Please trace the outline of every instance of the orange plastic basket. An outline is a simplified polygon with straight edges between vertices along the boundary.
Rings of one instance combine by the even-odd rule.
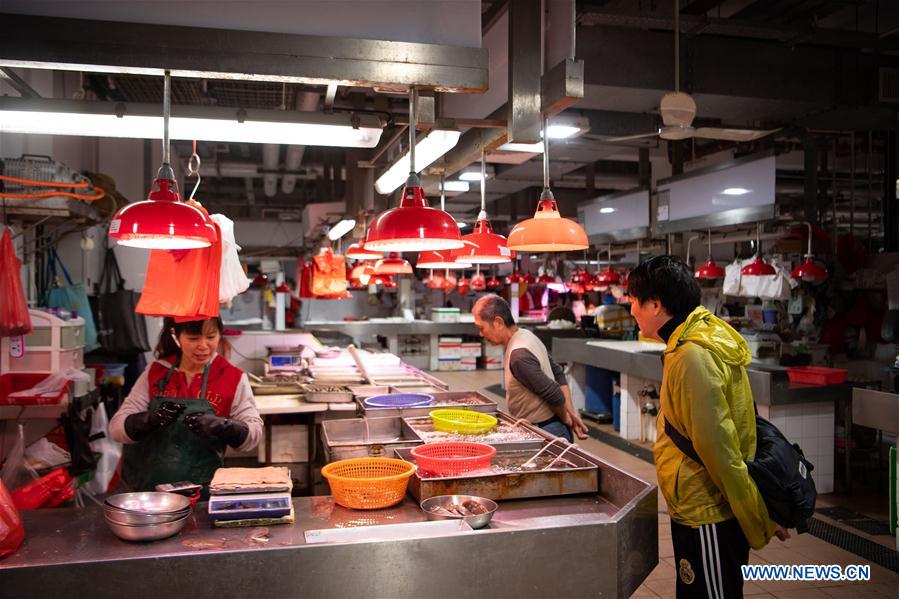
[[[392,506],[403,500],[409,480],[415,471],[414,465],[399,459],[381,458],[358,458],[336,461],[324,466],[321,471],[323,477],[328,481],[334,501],[341,506],[354,509],[379,509]]]

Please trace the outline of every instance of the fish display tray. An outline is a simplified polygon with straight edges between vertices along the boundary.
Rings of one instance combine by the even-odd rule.
[[[322,421],[322,435],[327,462],[345,459],[365,457],[394,457],[394,450],[398,448],[409,448],[422,444],[421,439],[411,431],[400,418],[354,418]]]
[[[306,401],[316,403],[338,403],[351,402],[353,399],[353,395],[347,387],[340,385],[322,385],[308,384],[303,386],[304,397]]]
[[[425,443],[453,441],[484,443],[494,446],[498,449],[505,446],[512,446],[523,450],[540,448],[547,438],[528,423],[518,423],[510,416],[502,412],[493,413],[499,422],[490,432],[481,434],[464,434],[435,431],[431,418],[427,415],[403,417],[403,421],[416,437]],[[431,410],[436,408],[431,406]]]
[[[428,393],[434,397],[434,401],[431,405],[415,408],[368,408],[363,401],[357,401],[359,408],[358,413],[364,416],[381,418],[388,417],[411,417],[422,416],[427,417],[432,410],[442,408],[451,408],[470,409],[475,411],[493,414],[497,411],[497,403],[478,392],[458,392],[439,391]],[[397,392],[411,392],[406,389],[402,389]]]
[[[498,449],[490,467],[458,476],[445,477],[437,476],[423,476],[418,472],[410,479],[409,490],[418,501],[441,495],[472,495],[497,500],[544,497],[585,493],[597,493],[599,489],[599,467],[588,456],[576,449],[571,449],[551,468],[544,470],[565,448],[561,444],[556,444],[549,448],[539,457],[533,470],[523,470],[518,467],[534,455],[537,450],[526,450],[507,446]],[[398,458],[414,463],[415,459],[410,448],[399,448],[394,451]]]

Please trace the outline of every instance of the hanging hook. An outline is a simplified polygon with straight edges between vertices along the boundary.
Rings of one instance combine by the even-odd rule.
[[[200,157],[197,152],[197,141],[193,139],[192,153],[188,162],[188,171],[187,176],[190,177],[196,175],[197,180],[189,197],[189,200],[193,200],[201,181],[200,169],[201,161]]]

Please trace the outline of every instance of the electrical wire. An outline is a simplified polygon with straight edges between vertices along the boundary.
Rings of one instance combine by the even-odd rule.
[[[99,190],[96,195],[90,196],[63,191],[49,191],[29,193],[0,193],[0,197],[12,199],[36,199],[62,196],[90,202],[99,200],[106,196],[105,191]]]
[[[86,181],[77,183],[65,183],[41,181],[13,177],[2,175],[0,175],[0,180],[21,184],[27,186],[42,186],[51,187],[74,188],[86,188],[90,187],[90,183]]]

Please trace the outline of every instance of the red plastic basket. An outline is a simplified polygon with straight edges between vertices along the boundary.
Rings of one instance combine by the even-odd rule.
[[[427,444],[415,447],[411,451],[419,468],[423,471],[441,476],[454,476],[489,467],[492,458],[496,453],[496,448],[486,444],[467,442],[441,442]]]
[[[788,378],[791,382],[822,386],[844,383],[848,371],[844,369],[838,369],[821,367],[805,366],[803,367],[792,367],[787,369]]]
[[[62,402],[71,385],[71,381],[67,381],[62,390],[55,396],[31,396],[9,397],[10,393],[26,390],[32,388],[50,375],[38,373],[7,373],[0,376],[0,405],[54,405]]]

